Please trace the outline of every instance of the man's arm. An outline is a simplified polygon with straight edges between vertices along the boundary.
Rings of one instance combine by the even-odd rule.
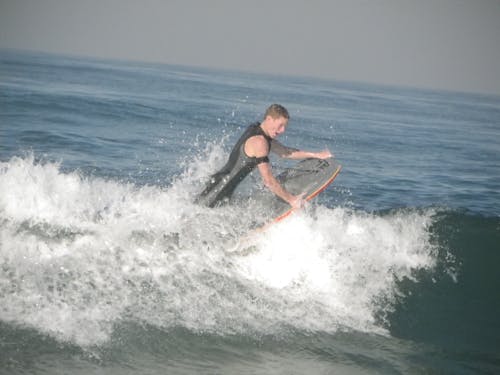
[[[281,143],[274,139],[271,144],[271,151],[275,153],[282,158],[293,159],[315,158],[322,159],[333,157],[333,156],[329,150],[325,150],[318,152],[313,152],[300,150],[282,145]]]
[[[274,176],[269,162],[262,162],[257,166],[263,180],[264,185],[276,195],[288,203],[294,208],[300,208],[303,204],[303,195],[294,195],[285,190]],[[270,150],[269,149],[267,141],[261,136],[254,136],[246,141],[244,149],[245,153],[250,157],[255,157],[259,158],[268,156]]]

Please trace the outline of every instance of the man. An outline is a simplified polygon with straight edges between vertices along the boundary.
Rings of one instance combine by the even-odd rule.
[[[197,202],[213,207],[224,200],[229,198],[239,183],[257,166],[265,186],[276,195],[288,203],[294,208],[299,208],[304,204],[303,195],[293,195],[284,189],[272,173],[271,167],[268,156],[271,151],[283,158],[293,159],[314,158],[326,159],[332,157],[330,151],[326,150],[319,152],[303,151],[287,147],[278,142],[275,138],[286,131],[289,118],[288,110],[279,104],[273,104],[267,109],[262,123],[251,124],[242,135],[234,147],[225,166],[218,172],[212,175],[205,189],[199,196]]]

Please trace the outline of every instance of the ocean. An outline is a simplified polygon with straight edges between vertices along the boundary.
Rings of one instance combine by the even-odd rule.
[[[0,374],[500,374],[500,96],[484,95],[168,65],[94,59],[4,50],[0,54]],[[317,151],[329,148],[344,168],[331,186],[301,211],[261,232],[251,231],[266,210],[251,198],[263,188],[258,174],[252,174],[241,185],[234,202],[211,210],[192,203],[210,174],[223,165],[233,144],[248,124],[260,120],[268,105],[279,102],[288,108],[292,119],[280,142],[292,147]],[[273,156],[271,162],[276,173],[292,163]],[[241,244],[251,233],[251,247]]]

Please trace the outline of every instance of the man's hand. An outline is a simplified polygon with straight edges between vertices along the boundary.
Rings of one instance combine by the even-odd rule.
[[[306,193],[302,193],[298,195],[293,197],[289,202],[293,209],[298,209],[303,208],[306,202],[304,198],[305,194]]]

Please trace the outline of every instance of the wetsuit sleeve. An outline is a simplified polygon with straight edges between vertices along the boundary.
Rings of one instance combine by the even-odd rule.
[[[263,156],[265,157],[255,158],[255,165],[258,165],[264,163],[269,163],[269,159],[268,156]]]

